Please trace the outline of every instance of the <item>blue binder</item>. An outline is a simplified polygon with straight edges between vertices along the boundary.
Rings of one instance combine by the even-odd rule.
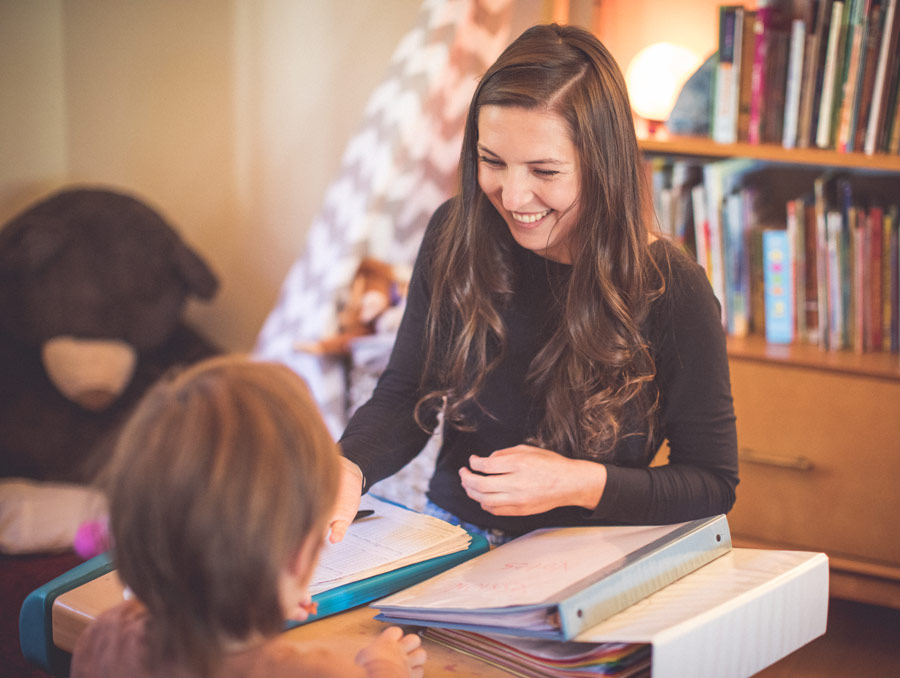
[[[63,676],[69,673],[70,654],[53,645],[52,632],[52,608],[57,597],[112,571],[114,567],[108,554],[102,554],[70,570],[30,593],[22,605],[19,620],[20,642],[23,654],[28,660],[52,675]],[[318,612],[303,624],[373,601],[417,583],[489,550],[489,542],[481,535],[471,533],[472,540],[467,549],[403,567],[393,571],[348,584],[317,594],[311,599],[318,604]],[[301,622],[288,622],[285,630],[301,625]]]

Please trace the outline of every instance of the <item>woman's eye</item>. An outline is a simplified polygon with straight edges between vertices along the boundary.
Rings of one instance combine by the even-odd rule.
[[[484,156],[479,157],[480,162],[492,167],[500,167],[503,165],[502,161],[497,159]]]
[[[560,173],[555,170],[550,170],[536,169],[535,172],[538,175],[544,177],[551,177]]]

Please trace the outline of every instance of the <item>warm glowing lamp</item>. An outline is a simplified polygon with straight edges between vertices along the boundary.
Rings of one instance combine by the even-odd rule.
[[[628,65],[625,76],[633,111],[649,123],[651,132],[667,119],[685,82],[701,64],[701,59],[690,50],[678,45],[663,42],[651,45],[638,52]]]

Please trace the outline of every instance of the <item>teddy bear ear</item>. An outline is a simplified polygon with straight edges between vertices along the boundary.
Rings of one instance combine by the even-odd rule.
[[[31,215],[25,215],[11,222],[0,231],[0,276],[11,278],[31,275],[43,268],[65,246],[72,236],[71,230],[60,220],[44,216],[39,218]]]
[[[189,291],[198,297],[205,300],[211,299],[219,288],[219,282],[216,276],[203,260],[189,247],[182,242],[178,242],[175,247],[173,258],[175,269],[183,281],[187,284]]]

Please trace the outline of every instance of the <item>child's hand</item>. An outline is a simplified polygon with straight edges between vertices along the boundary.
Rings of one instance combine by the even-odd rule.
[[[423,678],[426,652],[421,646],[421,639],[415,634],[404,635],[400,627],[389,627],[379,635],[373,643],[359,652],[354,661],[365,670],[367,678],[393,678],[398,677]]]

